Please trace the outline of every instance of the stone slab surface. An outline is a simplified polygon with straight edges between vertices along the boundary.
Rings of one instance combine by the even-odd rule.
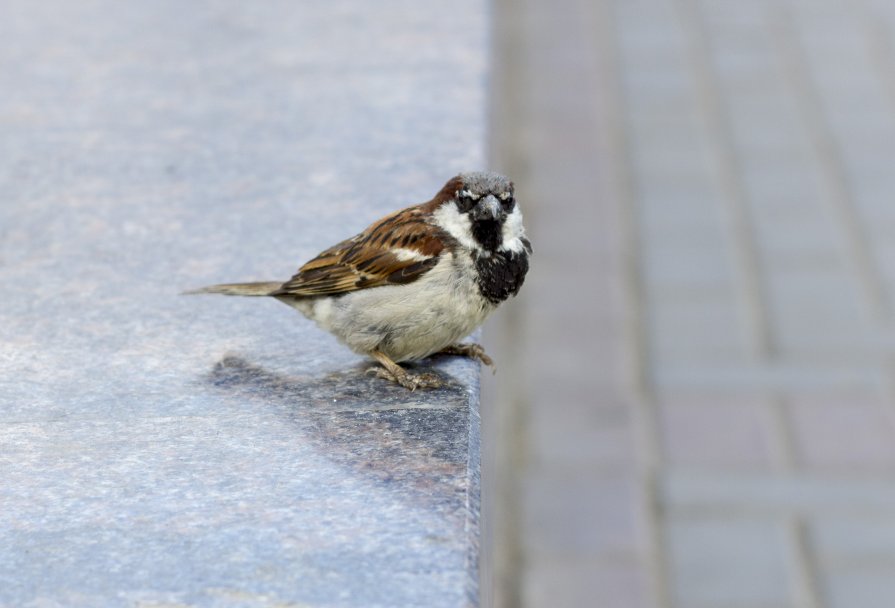
[[[425,363],[452,381],[445,390],[410,393],[364,374],[368,364],[286,307],[273,301],[178,296],[182,290],[224,281],[286,279],[307,259],[393,209],[426,200],[454,173],[483,166],[486,23],[485,2],[258,2],[5,2],[0,27],[0,589],[0,606],[167,606],[196,605],[457,606],[477,603],[478,511],[478,370],[469,362],[445,358]]]

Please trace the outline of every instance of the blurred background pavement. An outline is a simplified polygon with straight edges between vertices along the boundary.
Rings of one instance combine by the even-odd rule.
[[[879,608],[895,605],[895,136],[895,3],[887,0],[496,0],[491,164],[514,177],[536,253],[526,289],[485,331],[501,369],[486,385],[486,503],[493,598],[496,606],[592,606],[603,608]]]

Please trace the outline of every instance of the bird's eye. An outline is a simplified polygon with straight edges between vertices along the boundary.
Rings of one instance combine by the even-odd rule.
[[[475,206],[476,202],[470,195],[466,194],[460,194],[457,199],[457,205],[458,209],[461,213],[465,213],[471,210]]]
[[[508,213],[512,211],[515,205],[515,200],[513,196],[501,200],[501,205],[503,210]]]

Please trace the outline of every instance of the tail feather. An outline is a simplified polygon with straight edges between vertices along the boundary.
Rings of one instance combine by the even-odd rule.
[[[181,295],[212,294],[216,294],[236,296],[267,296],[282,286],[282,282],[254,282],[250,283],[239,283],[214,285],[184,292]]]

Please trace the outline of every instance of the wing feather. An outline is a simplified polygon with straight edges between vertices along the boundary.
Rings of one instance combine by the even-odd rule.
[[[421,205],[394,213],[373,224],[363,232],[324,251],[301,267],[295,275],[271,295],[288,295],[302,297],[333,295],[390,284],[397,285],[410,283],[420,278],[437,264],[449,236],[439,228],[427,222]]]

